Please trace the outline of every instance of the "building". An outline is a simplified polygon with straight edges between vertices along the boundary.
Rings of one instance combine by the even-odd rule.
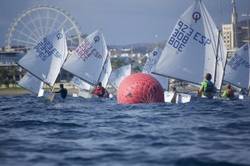
[[[226,47],[228,51],[233,51],[237,48],[239,48],[245,44],[246,43],[250,42],[250,20],[242,20],[237,23],[237,30],[235,33],[234,30],[233,24],[226,24],[222,25],[222,29],[224,42]]]
[[[245,44],[245,43],[249,43],[250,41],[250,21],[248,18],[247,20],[243,20],[238,22],[238,27],[239,31],[238,34],[239,42],[239,46],[241,46]]]
[[[235,0],[232,0],[232,8],[231,23],[229,24],[223,24],[222,27],[222,33],[225,44],[226,47],[228,51],[234,51],[238,46],[239,45],[238,41],[238,15],[236,9],[236,5]]]
[[[12,51],[10,52],[0,51],[0,67],[14,66],[18,65],[16,63],[24,54],[22,52]]]
[[[15,84],[17,80],[18,82],[22,76],[24,73],[19,66],[17,66],[16,62],[21,58],[24,56],[25,52],[26,51],[14,48],[5,49],[7,48],[1,48],[0,51],[0,86],[1,88],[2,84],[8,85],[11,84]]]
[[[223,26],[222,24],[222,29],[224,42],[227,49],[228,50],[233,50],[235,47],[235,43],[233,42],[235,42],[234,38],[233,25],[231,24],[224,24]]]
[[[235,50],[235,49],[239,48],[246,43],[250,42],[250,30],[249,25],[250,27],[250,21],[249,19],[240,21],[238,21],[238,15],[236,9],[236,5],[235,0],[232,0],[232,8],[231,23],[229,24],[223,24],[222,27],[222,33],[225,45],[229,53],[233,53]]]

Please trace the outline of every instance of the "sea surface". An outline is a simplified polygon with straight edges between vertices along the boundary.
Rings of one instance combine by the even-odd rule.
[[[140,166],[163,166],[167,165],[184,166],[236,166],[250,165],[250,100],[237,100],[233,101],[215,100],[197,100],[187,104],[154,104],[120,105],[114,100],[85,99],[69,97],[63,102],[58,99],[52,102],[30,95],[24,95],[20,96],[0,96],[0,166],[84,166],[88,165],[107,166],[133,165]]]

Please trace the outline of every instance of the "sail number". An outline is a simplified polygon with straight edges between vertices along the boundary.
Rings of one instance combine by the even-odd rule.
[[[184,48],[185,48],[187,44],[190,39],[190,38],[196,41],[204,46],[211,43],[211,40],[205,36],[198,32],[195,32],[193,28],[184,23],[180,20],[177,24],[175,28],[174,29],[173,33],[172,33],[170,38],[167,43],[176,49],[180,52],[182,52]]]
[[[229,61],[228,65],[232,67],[231,68],[234,70],[238,70],[236,69],[240,66],[244,66],[246,68],[250,68],[250,66],[249,62],[241,57],[239,57],[241,56],[237,54]]]

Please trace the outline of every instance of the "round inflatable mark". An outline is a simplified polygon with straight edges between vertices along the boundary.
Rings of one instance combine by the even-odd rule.
[[[160,84],[155,78],[148,74],[140,73],[135,73],[123,79],[119,86],[117,93],[117,100],[119,104],[127,104],[146,103],[157,103],[164,102],[164,91]]]

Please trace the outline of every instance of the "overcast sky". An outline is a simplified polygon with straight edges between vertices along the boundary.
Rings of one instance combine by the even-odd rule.
[[[25,10],[36,5],[45,4],[54,5],[66,10],[73,16],[80,26],[82,33],[90,33],[97,29],[102,29],[103,32],[108,44],[115,44],[148,43],[166,40],[170,34],[179,16],[186,10],[188,6],[192,4],[193,0],[0,0],[0,46],[4,45],[5,36],[12,21],[21,13]],[[224,23],[229,23],[231,11],[231,0],[203,0],[209,12],[218,26]],[[245,19],[241,17],[242,13],[250,12],[250,0],[236,0],[239,20]]]

